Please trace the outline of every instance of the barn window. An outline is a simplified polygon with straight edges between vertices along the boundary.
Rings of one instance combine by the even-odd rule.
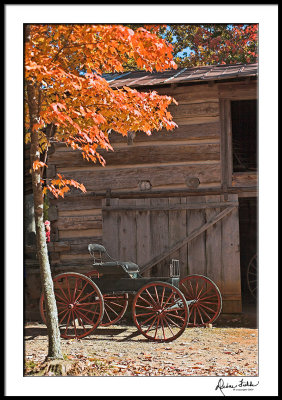
[[[233,172],[257,171],[257,100],[240,100],[238,101],[231,101],[231,113],[232,135],[233,163]]]

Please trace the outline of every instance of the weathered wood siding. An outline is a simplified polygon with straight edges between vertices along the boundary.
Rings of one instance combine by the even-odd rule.
[[[241,82],[211,83],[161,87],[155,89],[161,94],[171,95],[178,101],[178,106],[173,105],[169,108],[179,128],[169,132],[165,130],[156,132],[149,136],[143,133],[138,133],[128,138],[115,133],[110,133],[110,140],[114,148],[114,152],[101,151],[107,162],[106,168],[84,160],[80,153],[61,145],[56,145],[48,158],[47,178],[53,178],[57,172],[84,183],[88,193],[82,195],[75,189],[66,194],[65,199],[50,199],[49,219],[51,220],[51,243],[50,248],[51,262],[56,271],[78,270],[82,272],[90,269],[92,261],[86,246],[92,242],[102,243],[110,234],[113,239],[110,244],[112,256],[137,260],[141,264],[148,262],[162,250],[198,227],[220,210],[220,206],[206,207],[199,209],[187,208],[187,196],[171,197],[171,190],[185,191],[190,188],[203,191],[211,189],[225,190],[229,187],[243,195],[245,189],[256,187],[256,174],[232,175],[229,158],[230,146],[230,135],[228,113],[228,102],[233,99],[256,98],[257,82],[247,81]],[[216,281],[224,293],[224,308],[227,312],[238,311],[240,307],[240,294],[237,233],[233,228],[238,222],[237,210],[173,255],[181,260],[181,274],[192,273],[204,273]],[[109,190],[121,193],[133,192],[141,195],[127,201],[128,205],[146,205],[155,206],[155,210],[149,211],[145,209],[141,211],[128,210],[122,219],[118,213],[111,213],[111,224],[107,224],[107,216],[102,210],[105,194]],[[162,195],[150,199],[150,191],[140,191],[142,181],[150,181],[151,191],[162,190]],[[172,212],[157,210],[166,205],[180,205],[185,206]],[[202,198],[195,196],[189,198],[189,205],[203,203]],[[163,261],[153,273],[164,273],[167,263]],[[118,203],[119,199],[111,198],[110,204]],[[205,196],[205,202],[211,202],[209,198]],[[135,228],[141,224],[142,230]]]
[[[103,242],[112,257],[116,259],[132,261],[137,263],[141,268],[148,262],[176,245],[191,233],[210,221],[212,217],[230,205],[235,206],[234,210],[204,231],[198,236],[168,256],[150,270],[148,275],[155,276],[169,276],[169,268],[170,260],[175,258],[180,260],[180,276],[184,277],[191,274],[201,274],[209,277],[216,282],[222,293],[224,305],[223,312],[241,312],[239,231],[238,210],[238,195],[229,195],[228,201],[223,200],[223,196],[207,196],[167,198],[148,198],[141,202],[137,199],[114,199],[107,203],[103,202]]]
[[[89,254],[87,248],[89,243],[94,242],[100,243],[102,240],[102,223],[101,200],[93,198],[92,196],[82,196],[66,197],[60,201],[50,200],[49,217],[51,224],[51,242],[49,246],[52,262],[56,267],[56,271],[70,270],[79,271],[89,270],[92,263],[92,259]]]
[[[110,140],[114,147],[114,152],[101,151],[108,165],[104,168],[98,164],[94,164],[84,160],[80,153],[61,145],[56,145],[55,150],[48,158],[47,178],[51,178],[59,172],[78,181],[83,182],[88,192],[94,193],[104,192],[108,189],[122,191],[132,190],[140,191],[140,182],[145,181],[150,181],[152,189],[164,188],[168,192],[174,188],[187,189],[191,183],[190,178],[198,178],[200,188],[220,187],[221,183],[220,156],[220,130],[218,88],[215,86],[204,85],[198,86],[160,89],[161,93],[172,94],[179,104],[178,106],[171,106],[170,110],[179,128],[169,132],[165,130],[156,132],[149,136],[143,133],[137,133],[130,145],[128,139],[116,133],[110,134]],[[88,243],[102,240],[102,222],[101,201],[90,195],[79,195],[78,191],[72,190],[64,199],[50,200],[50,218],[52,222],[52,237],[54,241],[64,242],[69,245],[52,257],[59,267],[76,267],[89,263],[89,256],[87,250]],[[148,227],[148,235],[151,235],[152,230],[158,232],[157,223],[158,215],[154,224]],[[158,252],[157,241],[155,251]]]

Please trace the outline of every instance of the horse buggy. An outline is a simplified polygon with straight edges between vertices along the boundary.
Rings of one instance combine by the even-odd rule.
[[[187,327],[198,327],[213,323],[220,314],[222,306],[222,299],[219,289],[211,279],[201,275],[189,275],[180,279],[179,259],[170,261],[168,277],[144,277],[137,263],[120,261],[112,259],[103,245],[97,244],[89,244],[88,249],[94,261],[93,267],[88,273],[84,274],[73,272],[61,273],[53,278],[54,290],[56,300],[61,337],[68,339],[83,338],[90,334],[98,327],[107,327],[118,322],[124,315],[128,306],[129,298],[133,298],[131,308],[133,321],[139,333],[149,340],[157,342],[169,342],[178,338]],[[40,300],[40,311],[42,319],[46,324],[46,312],[44,296],[42,293]]]

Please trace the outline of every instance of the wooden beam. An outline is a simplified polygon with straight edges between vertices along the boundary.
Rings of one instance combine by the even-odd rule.
[[[71,173],[72,178],[81,182],[82,178],[87,191],[97,191],[101,190],[106,191],[106,189],[111,188],[111,191],[137,189],[140,181],[147,180],[151,182],[152,187],[167,185],[185,185],[188,177],[198,177],[201,184],[220,183],[220,172],[221,170],[219,161],[211,161],[198,163],[193,162],[190,164],[185,163],[173,164],[162,164],[139,166],[129,166],[110,169],[104,168],[95,170],[95,167],[85,170],[81,169],[62,169],[58,172],[68,175]],[[66,198],[73,194],[70,192],[66,194]]]
[[[116,148],[114,152],[108,152],[105,150],[99,150],[99,154],[106,159],[107,166],[115,166],[118,168],[121,166],[130,166],[135,167],[136,165],[177,163],[182,162],[218,161],[220,158],[220,143],[205,143],[201,142],[192,144],[178,144],[170,145],[169,143],[161,146],[157,145],[153,142],[148,145],[140,146],[133,146],[131,142],[131,148],[128,147]],[[84,160],[80,152],[71,150],[67,152],[58,152],[53,155],[52,159],[52,163],[55,164],[57,169],[70,167],[78,169],[82,167],[88,167],[94,171],[95,166],[88,161]]]
[[[218,94],[220,99],[236,100],[240,100],[257,99],[258,97],[258,83],[256,79],[255,81],[251,81],[248,85],[244,82],[239,84],[240,83],[236,82],[220,83],[218,86]]]
[[[194,239],[210,227],[216,223],[227,215],[235,209],[237,207],[228,207],[224,209],[224,210],[217,214],[199,228],[190,233],[187,237],[180,241],[174,246],[168,250],[167,250],[153,259],[148,263],[140,267],[140,272],[141,274],[150,269],[155,265],[162,261],[171,254],[178,250],[189,242]]]
[[[132,210],[141,212],[146,211],[165,211],[169,210],[170,211],[177,210],[204,209],[211,208],[226,207],[226,202],[207,202],[203,203],[197,203],[193,204],[189,203],[170,204],[157,206],[147,205],[129,205],[103,206],[102,211],[127,211]],[[238,202],[231,202],[233,203],[228,202],[228,206],[238,206]]]

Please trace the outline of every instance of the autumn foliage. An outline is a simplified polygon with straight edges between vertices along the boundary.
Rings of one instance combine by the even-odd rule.
[[[154,91],[145,93],[126,87],[119,89],[111,88],[102,73],[122,73],[131,68],[150,71],[177,68],[175,60],[179,67],[187,67],[214,64],[227,64],[256,62],[258,55],[258,24],[244,24],[167,25],[70,25],[30,25],[28,38],[25,45],[25,81],[34,86],[36,116],[30,117],[31,106],[26,101],[26,143],[30,140],[32,132],[37,135],[39,151],[46,156],[33,160],[33,169],[41,171],[47,167],[46,153],[51,143],[59,142],[80,151],[86,160],[105,164],[105,160],[99,153],[99,149],[113,150],[110,141],[110,134],[114,131],[126,136],[129,131],[142,131],[150,135],[152,131],[164,128],[171,130],[176,126],[167,108],[174,100],[168,96],[160,96]],[[71,185],[85,191],[84,185],[60,175],[50,182],[43,182],[44,191],[49,190],[56,196],[63,196]],[[184,52],[188,46],[189,54]]]
[[[258,61],[258,24],[203,24],[193,25],[187,24],[183,25],[179,24],[175,25],[171,24],[168,30],[163,28],[163,34],[169,42],[174,43],[174,52],[175,60],[180,67],[191,67],[195,66],[208,65],[248,63],[253,63]]]
[[[171,130],[176,126],[167,108],[174,100],[168,96],[160,96],[154,91],[145,93],[126,87],[113,90],[102,76],[103,73],[123,72],[129,61],[133,59],[140,70],[160,71],[177,67],[173,59],[173,46],[155,34],[160,29],[156,26],[149,30],[141,27],[135,30],[121,25],[30,25],[25,47],[25,81],[33,85],[35,95],[32,101],[36,102],[36,115],[31,116],[30,98],[26,105],[26,142],[30,141],[32,133],[37,135],[40,153],[46,153],[51,143],[59,142],[80,151],[85,159],[105,165],[105,160],[99,153],[99,149],[113,150],[109,138],[111,130],[126,136],[129,131],[142,131],[150,135],[153,130],[165,128]],[[56,196],[62,196],[73,186],[85,191],[84,185],[59,175],[58,177],[43,185],[44,191],[49,190]],[[33,161],[33,170],[42,170],[46,166],[46,160],[37,159]]]

